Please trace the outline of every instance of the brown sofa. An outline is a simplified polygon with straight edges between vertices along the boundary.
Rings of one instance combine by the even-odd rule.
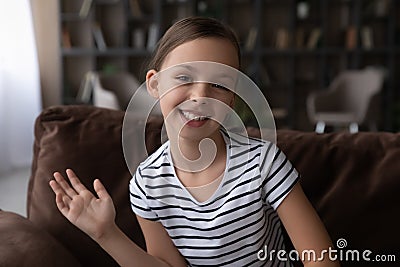
[[[35,132],[34,155],[27,202],[28,219],[7,211],[0,211],[0,266],[117,266],[115,262],[93,241],[63,218],[55,206],[54,195],[48,185],[54,171],[63,171],[67,168],[73,168],[87,186],[92,189],[91,184],[94,178],[100,178],[112,196],[117,210],[117,223],[129,237],[141,247],[145,247],[143,237],[134,215],[130,209],[128,187],[131,176],[126,166],[122,151],[121,138],[121,129],[124,112],[85,106],[58,106],[44,110],[36,121]],[[400,202],[400,175],[400,134],[386,133],[365,133],[351,134],[343,132],[318,135],[314,133],[281,130],[277,132],[278,144],[302,175],[301,183],[306,193],[324,222],[335,244],[338,239],[343,238],[347,241],[347,246],[340,251],[357,250],[361,253],[367,249],[372,251],[371,258],[378,254],[396,256],[396,262],[390,262],[342,261],[342,266],[399,266],[400,230],[399,206]],[[160,145],[159,137],[162,120],[153,116],[148,122],[140,121],[135,122],[138,132],[146,122],[146,145],[151,151]],[[133,158],[138,163],[143,160],[144,155],[138,155]],[[257,134],[253,128],[252,133]]]

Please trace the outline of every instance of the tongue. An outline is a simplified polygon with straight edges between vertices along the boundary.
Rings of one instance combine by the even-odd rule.
[[[191,120],[186,123],[186,125],[190,126],[191,127],[196,127],[194,128],[200,127],[206,123],[207,119],[203,119],[205,120]]]

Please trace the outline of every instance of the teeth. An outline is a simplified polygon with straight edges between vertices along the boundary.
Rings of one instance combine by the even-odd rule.
[[[190,112],[185,111],[181,111],[185,118],[189,120],[194,120],[199,121],[204,120],[210,118],[207,116],[199,116],[194,114]]]

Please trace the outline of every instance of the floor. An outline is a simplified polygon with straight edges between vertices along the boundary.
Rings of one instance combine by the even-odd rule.
[[[0,209],[7,211],[11,211],[17,213],[26,217],[26,204],[27,190],[30,173],[30,167],[18,169],[7,173],[0,174]]]

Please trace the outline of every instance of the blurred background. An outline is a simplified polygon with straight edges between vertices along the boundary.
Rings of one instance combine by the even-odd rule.
[[[89,104],[124,110],[131,94],[145,79],[145,65],[158,40],[169,26],[179,19],[192,15],[214,17],[230,25],[238,35],[242,47],[243,65],[241,70],[255,81],[264,94],[274,113],[277,129],[292,129],[302,131],[382,131],[397,132],[400,128],[400,81],[394,77],[400,77],[400,1],[390,0],[30,0],[0,1],[0,208],[23,209],[26,189],[32,150],[34,120],[42,109],[53,105],[66,104]],[[239,102],[237,109],[247,124],[255,123],[248,114],[245,104]],[[19,196],[15,202],[11,196]]]

